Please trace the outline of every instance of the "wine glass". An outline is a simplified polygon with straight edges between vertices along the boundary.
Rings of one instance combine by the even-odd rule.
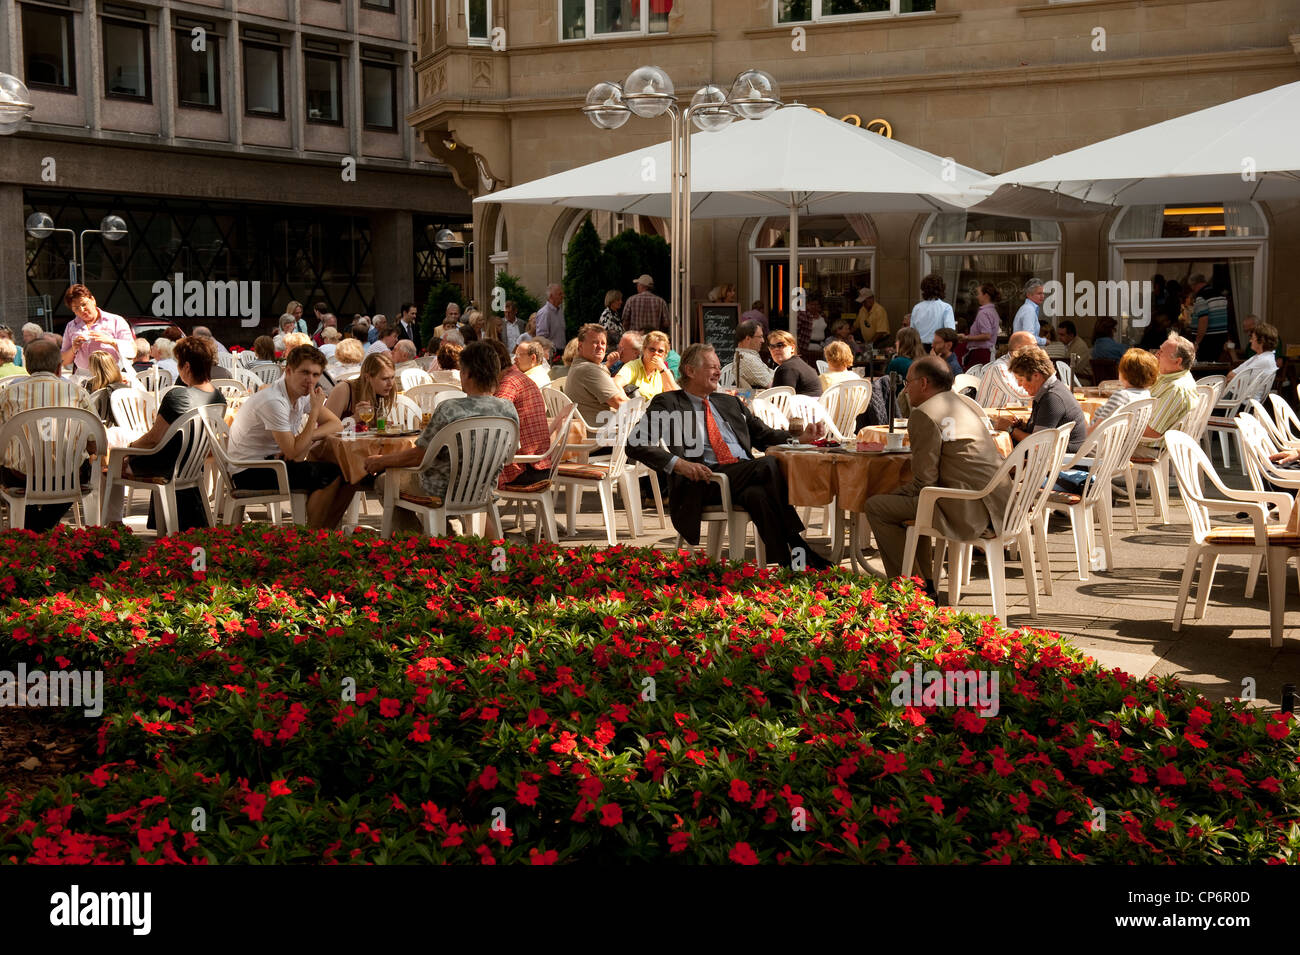
[[[370,423],[374,416],[374,409],[372,404],[367,401],[360,401],[355,404],[353,409],[356,417],[368,429]]]

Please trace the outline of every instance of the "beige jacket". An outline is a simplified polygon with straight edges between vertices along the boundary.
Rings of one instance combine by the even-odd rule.
[[[908,425],[909,439],[912,452],[912,480],[894,493],[915,497],[923,487],[940,486],[962,489],[983,488],[1002,465],[1003,459],[988,429],[983,411],[973,400],[950,391],[934,395],[912,411]],[[968,539],[978,537],[991,526],[1000,529],[1009,489],[1005,483],[980,500],[941,502],[935,525],[952,537]]]

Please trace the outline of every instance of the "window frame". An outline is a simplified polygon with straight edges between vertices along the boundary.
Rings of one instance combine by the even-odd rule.
[[[889,10],[861,13],[835,14],[825,14],[821,13],[824,0],[808,0],[810,7],[810,18],[784,20],[780,19],[780,10],[783,0],[773,0],[773,24],[778,27],[803,24],[834,23],[884,19],[893,17],[919,15],[937,12],[938,0],[934,0],[936,10],[910,11],[903,12],[899,8],[904,0],[889,0]]]
[[[467,41],[470,46],[490,46],[493,26],[493,0],[464,0],[464,11]],[[481,2],[485,7],[485,14],[486,34],[480,37],[474,35],[470,32],[471,14],[470,8],[472,3]]]
[[[647,14],[642,17],[642,24],[639,30],[625,30],[613,32],[593,33],[589,26],[595,23],[595,5],[601,0],[584,0],[584,35],[576,37],[565,37],[565,0],[553,0],[556,4],[559,41],[566,43],[609,40],[624,37],[656,37],[670,35],[665,23],[665,29],[661,31],[650,31],[650,0],[641,0],[640,7]]]
[[[195,54],[190,48],[191,33],[193,27],[175,26],[174,31],[177,44],[176,95],[176,104],[178,109],[189,109],[221,113],[222,109],[222,97],[221,93],[222,79],[220,53],[220,42],[222,38],[211,29],[205,26],[206,39],[214,65],[213,78],[214,105],[191,103],[184,101],[181,86],[181,72],[180,65],[181,45],[183,42],[185,54]]]
[[[21,8],[20,20],[22,24],[23,44],[22,52],[24,80],[29,89],[73,94],[77,94],[76,44],[74,10],[55,9],[42,5],[22,3]],[[68,85],[50,84],[32,80],[30,76],[27,52],[27,31],[25,21],[28,11],[62,18],[66,29],[65,39],[67,46],[67,66],[66,73],[69,79]]]
[[[241,65],[243,88],[243,116],[264,119],[285,119],[285,105],[284,46],[272,42],[254,39],[245,37],[241,37]],[[277,93],[278,111],[273,113],[249,110],[248,60],[247,53],[248,49],[256,49],[275,53],[277,69]]]
[[[396,132],[398,128],[399,109],[398,90],[398,68],[397,64],[372,60],[368,60],[363,57],[361,61],[361,119],[363,129],[381,132]],[[392,99],[392,110],[393,124],[389,126],[382,126],[369,123],[366,117],[366,68],[383,69],[388,75]]]
[[[101,62],[101,78],[103,82],[103,96],[107,99],[112,99],[151,105],[153,101],[152,70],[151,27],[150,22],[133,20],[101,14],[100,18]],[[143,53],[144,57],[143,64],[144,90],[143,96],[110,91],[108,73],[109,64],[105,54],[107,46],[106,30],[111,26],[134,28],[144,32]]]
[[[303,51],[303,112],[304,120],[307,124],[340,127],[345,125],[343,58],[341,54],[306,47]],[[337,86],[337,119],[312,118],[308,97],[310,93],[307,72],[307,63],[310,58],[332,63]]]
[[[395,0],[361,0],[360,5],[361,8],[385,12],[391,14],[396,14],[396,4]]]

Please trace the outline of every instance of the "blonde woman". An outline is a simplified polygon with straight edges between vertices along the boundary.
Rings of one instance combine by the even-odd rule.
[[[339,342],[335,351],[335,360],[334,365],[327,369],[332,377],[337,381],[340,377],[358,372],[365,356],[363,346],[356,338],[348,338]]]
[[[382,353],[372,353],[361,362],[359,375],[354,379],[340,382],[330,393],[325,406],[341,420],[354,415],[355,406],[360,402],[369,402],[374,412],[373,421],[390,417],[395,392],[396,368],[390,357]]]
[[[29,374],[25,368],[15,364],[18,348],[12,338],[0,338],[0,378],[15,376],[28,376]],[[100,354],[96,352],[91,354]]]
[[[853,354],[851,348],[843,342],[838,340],[832,340],[826,347],[823,355],[829,369],[818,377],[824,391],[836,384],[844,381],[859,380],[857,375],[850,371],[853,361]]]
[[[669,339],[663,332],[653,331],[645,334],[640,357],[624,364],[614,378],[615,385],[626,393],[630,389],[650,400],[660,393],[679,389],[678,385],[665,363],[669,348]]]
[[[300,332],[290,332],[285,334],[284,339],[284,354],[286,355],[296,347],[303,345],[309,345],[313,344],[310,337],[306,333]]]

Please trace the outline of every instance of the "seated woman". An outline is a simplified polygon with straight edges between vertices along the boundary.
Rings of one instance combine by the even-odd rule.
[[[102,391],[107,394],[119,389],[129,387],[128,383],[124,381],[120,368],[109,352],[103,351],[91,352],[89,366],[90,376],[82,380],[82,385],[93,396]],[[105,398],[96,410],[106,425],[111,425],[113,421],[110,402]]]
[[[19,348],[12,338],[0,337],[0,378],[15,376],[29,376],[28,371],[23,367],[15,363]]]
[[[137,337],[135,340],[136,351],[133,363],[133,367],[136,372],[141,372],[149,370],[153,367],[153,362],[151,354],[151,345],[144,337]]]
[[[340,338],[339,332],[336,327],[330,326],[322,329],[321,334],[322,343],[319,347],[321,352],[326,356],[327,361],[333,364],[335,359],[335,354]]]
[[[381,418],[390,419],[395,393],[396,372],[394,364],[387,354],[373,353],[365,358],[360,367],[360,374],[355,378],[338,383],[330,393],[325,407],[341,420],[355,416],[355,407],[360,402],[369,402],[373,412],[371,426]]]
[[[768,335],[769,354],[778,367],[773,376],[772,387],[789,386],[794,388],[796,394],[820,397],[822,393],[822,386],[813,368],[797,355],[797,343],[795,337],[785,330],[773,330]]]
[[[614,377],[614,384],[630,396],[634,393],[642,395],[648,401],[663,392],[677,390],[679,386],[664,362],[669,349],[669,339],[662,331],[653,331],[645,334],[640,357],[624,364]]]
[[[460,384],[459,358],[465,346],[457,342],[444,340],[437,348],[436,357],[430,373],[433,383],[444,384]]]
[[[179,384],[178,377],[178,365],[174,358],[174,343],[169,339],[160,335],[152,345],[150,353],[154,360],[153,368],[170,373],[173,384]]]
[[[174,353],[178,365],[179,379],[184,386],[171,388],[163,395],[152,429],[131,443],[130,447],[146,449],[155,447],[173,422],[189,411],[211,405],[225,405],[225,398],[211,383],[211,373],[216,360],[215,346],[207,339],[188,336],[175,344]],[[177,435],[159,453],[145,457],[127,457],[122,474],[139,477],[172,477],[181,445],[181,436]],[[177,493],[178,525],[181,530],[209,526],[206,510],[197,488],[190,488]],[[125,497],[119,493],[109,498],[107,522],[121,522]],[[148,527],[156,527],[152,499]]]
[[[1016,444],[1036,431],[1059,427],[1068,423],[1073,425],[1067,448],[1068,453],[1076,452],[1087,436],[1087,419],[1068,386],[1056,376],[1054,364],[1043,349],[1035,345],[1019,349],[1011,354],[1008,365],[1017,382],[1032,397],[1032,410],[1028,421],[1013,421],[1007,429]]]
[[[1118,371],[1121,389],[1113,393],[1104,405],[1094,412],[1089,428],[1089,433],[1108,417],[1119,411],[1132,402],[1150,397],[1150,389],[1159,377],[1158,360],[1150,353],[1140,348],[1132,348],[1125,352],[1119,362]]]
[[[1053,362],[1060,361],[1069,362],[1069,353],[1068,346],[1059,341],[1054,325],[1047,320],[1040,322],[1039,338],[1046,338],[1047,344],[1043,347],[1048,356]]]
[[[377,474],[391,467],[412,468],[422,464],[428,446],[441,429],[461,419],[488,416],[505,417],[518,424],[518,413],[512,403],[494,396],[501,373],[500,361],[491,342],[479,341],[468,345],[460,355],[462,383],[467,398],[441,403],[412,448],[403,451],[368,457],[365,463],[367,473]],[[450,478],[450,458],[445,448],[428,469],[403,475],[402,492],[442,501]],[[494,484],[499,477],[499,473],[491,478]]]
[[[890,360],[886,367],[886,374],[897,373],[901,378],[905,378],[912,361],[926,356],[926,352],[919,335],[910,325],[900,329],[895,339],[895,354]]]
[[[824,392],[834,385],[844,381],[851,381],[862,380],[849,369],[852,365],[854,356],[849,346],[837,338],[828,343],[824,351],[824,358],[829,369],[818,377]]]
[[[334,352],[334,361],[325,369],[337,383],[342,377],[349,377],[359,372],[364,355],[364,349],[360,341],[354,338],[348,338],[339,342]]]
[[[1275,352],[1278,341],[1278,332],[1275,326],[1265,323],[1259,323],[1250,332],[1249,340],[1251,355],[1234,369],[1227,374],[1226,381],[1230,382],[1238,375],[1244,373],[1253,373],[1257,370],[1271,370],[1276,374],[1278,367]],[[1270,379],[1270,391],[1272,379]]]

